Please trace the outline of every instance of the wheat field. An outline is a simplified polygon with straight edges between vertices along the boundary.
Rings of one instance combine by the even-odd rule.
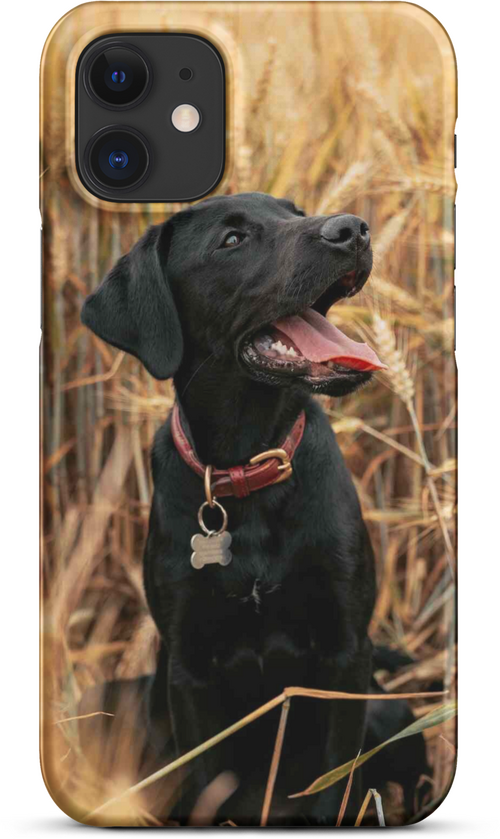
[[[44,322],[42,351],[43,507],[42,572],[42,751],[45,778],[58,804],[80,820],[138,780],[137,746],[131,731],[121,730],[99,773],[82,750],[78,737],[79,702],[85,691],[108,680],[137,678],[155,670],[156,633],[144,598],[141,563],[152,490],[148,456],[153,436],[173,405],[173,386],[153,380],[136,361],[109,347],[81,327],[79,313],[84,298],[149,225],[164,220],[183,205],[113,205],[114,213],[97,200],[84,201],[71,158],[72,111],[67,84],[78,52],[99,33],[141,29],[210,32],[226,59],[229,89],[228,169],[218,192],[234,193],[256,190],[292,199],[310,215],[344,211],[364,217],[374,234],[374,272],[362,293],[332,310],[329,316],[353,337],[371,342],[389,369],[360,392],[342,400],[322,399],[356,484],[376,554],[378,595],[371,627],[372,640],[408,653],[415,662],[394,673],[377,673],[379,684],[392,693],[445,690],[455,698],[456,379],[454,353],[453,256],[455,69],[452,48],[438,23],[420,9],[403,4],[309,3],[285,4],[205,3],[127,3],[112,11],[104,3],[79,7],[51,34],[42,64],[42,212],[44,228]],[[440,800],[452,780],[455,762],[455,721],[425,731],[432,776],[432,801]],[[150,801],[138,794],[106,812],[105,824],[156,824]],[[383,799],[387,823],[398,823],[398,790]],[[175,774],[154,786],[157,797],[175,797]],[[417,719],[434,709],[439,702],[423,698],[411,700]]]

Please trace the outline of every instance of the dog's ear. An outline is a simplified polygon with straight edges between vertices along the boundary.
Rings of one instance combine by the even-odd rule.
[[[171,222],[150,228],[127,255],[123,256],[106,276],[97,290],[86,299],[81,314],[82,322],[99,337],[114,346],[131,354],[140,359],[150,374],[160,380],[172,377],[179,367],[182,358],[183,344],[180,322],[168,281],[167,258],[171,232]]]

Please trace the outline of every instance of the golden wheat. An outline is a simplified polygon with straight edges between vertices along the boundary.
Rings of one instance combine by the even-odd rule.
[[[387,101],[372,83],[368,82],[361,82],[356,85],[356,93],[360,94],[373,109],[376,120],[376,124],[381,127],[388,137],[388,138],[401,145],[409,145],[412,141],[411,134],[406,124],[397,114],[394,108],[389,107]]]
[[[355,199],[359,195],[365,190],[370,182],[373,175],[373,164],[368,161],[359,161],[352,164],[340,179],[336,175],[332,180],[325,188],[325,197],[319,204],[317,208],[317,213],[321,215],[331,212],[339,212],[349,206]]]
[[[392,216],[377,235],[374,250],[374,254],[377,265],[381,262],[389,251],[394,242],[400,237],[406,225],[413,208],[415,201],[413,197],[406,207],[398,213]]]
[[[385,373],[394,391],[406,405],[411,403],[415,394],[415,386],[406,364],[401,350],[397,347],[395,334],[389,323],[374,312],[372,328],[376,345],[382,360],[389,366]]]

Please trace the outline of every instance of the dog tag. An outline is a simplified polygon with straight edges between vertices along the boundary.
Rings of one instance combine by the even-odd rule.
[[[191,556],[191,564],[196,569],[202,569],[206,564],[217,563],[226,567],[231,561],[232,555],[229,549],[232,541],[231,535],[226,531],[221,533],[216,533],[212,532],[207,535],[199,534],[194,535],[191,540],[191,545],[193,552]]]
[[[191,565],[197,570],[202,568],[207,564],[212,564],[217,563],[223,566],[227,566],[232,561],[232,555],[229,549],[232,541],[231,535],[227,530],[228,517],[226,511],[214,498],[211,504],[205,501],[201,506],[198,512],[198,520],[201,528],[205,534],[195,534],[191,539],[191,547],[193,551],[191,558]],[[223,521],[222,526],[219,531],[209,530],[206,526],[203,519],[203,511],[208,506],[212,507],[216,506],[220,509],[223,515]]]

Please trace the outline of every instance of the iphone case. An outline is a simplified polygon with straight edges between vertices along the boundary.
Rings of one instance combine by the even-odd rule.
[[[454,354],[454,129],[456,117],[456,70],[452,44],[439,22],[419,7],[404,3],[294,3],[96,2],[77,7],[58,22],[47,40],[41,64],[41,201],[43,262],[42,415],[42,629],[41,754],[44,780],[57,806],[78,821],[100,825],[291,825],[406,824],[431,814],[449,790],[456,761],[455,479],[456,475],[456,372]],[[150,375],[125,340],[116,349],[92,331],[92,316],[80,316],[85,299],[149,228],[166,221],[189,205],[109,203],[87,194],[75,171],[74,72],[82,50],[100,35],[158,31],[190,33],[209,39],[224,59],[227,87],[226,171],[213,196],[259,193],[293,202],[298,221],[344,213],[366,220],[372,234],[373,270],[362,292],[330,309],[329,319],[356,341],[367,341],[384,364],[368,385],[345,397],[315,396],[335,434],[355,486],[375,554],[376,597],[368,628],[373,648],[372,675],[361,691],[342,679],[322,682],[305,669],[302,684],[282,683],[274,697],[258,691],[259,669],[273,668],[279,685],[282,649],[277,643],[270,663],[259,654],[247,689],[247,711],[217,727],[218,714],[246,684],[241,670],[233,670],[218,693],[206,692],[200,668],[185,690],[161,653],[162,616],[150,611],[164,592],[153,573],[143,584],[143,553],[154,519],[150,450],[177,397],[171,380]],[[238,590],[237,612],[263,621],[268,609],[283,609],[299,632],[313,624],[324,603],[318,590],[308,597],[308,566],[298,580],[305,600],[286,600],[281,581],[274,588],[256,577],[247,592]],[[189,566],[191,535],[200,534],[193,548],[209,563],[231,555],[227,545],[208,552],[197,521],[198,505],[185,510],[186,568],[210,600],[210,573],[224,575],[226,568]],[[188,654],[217,656],[207,644],[222,616],[194,609],[178,629]],[[336,765],[329,762],[328,737],[341,740],[364,701],[351,696],[369,694],[363,740]],[[228,512],[233,568],[238,564],[238,530],[246,492],[226,502],[218,483],[217,498]],[[269,464],[301,468],[301,428],[296,439]],[[331,610],[331,634],[347,656],[348,641],[337,640],[337,617],[345,603]],[[186,477],[204,502],[203,479],[185,464]],[[318,532],[329,525],[318,514],[320,499],[308,516]],[[184,427],[187,456],[204,461]],[[327,706],[338,727],[321,729]],[[277,511],[270,528],[284,527],[284,513]],[[229,644],[233,630],[220,624],[220,636]],[[172,718],[166,708],[170,701],[180,706]],[[246,479],[232,472],[233,487]],[[363,598],[363,579],[353,589]]]

